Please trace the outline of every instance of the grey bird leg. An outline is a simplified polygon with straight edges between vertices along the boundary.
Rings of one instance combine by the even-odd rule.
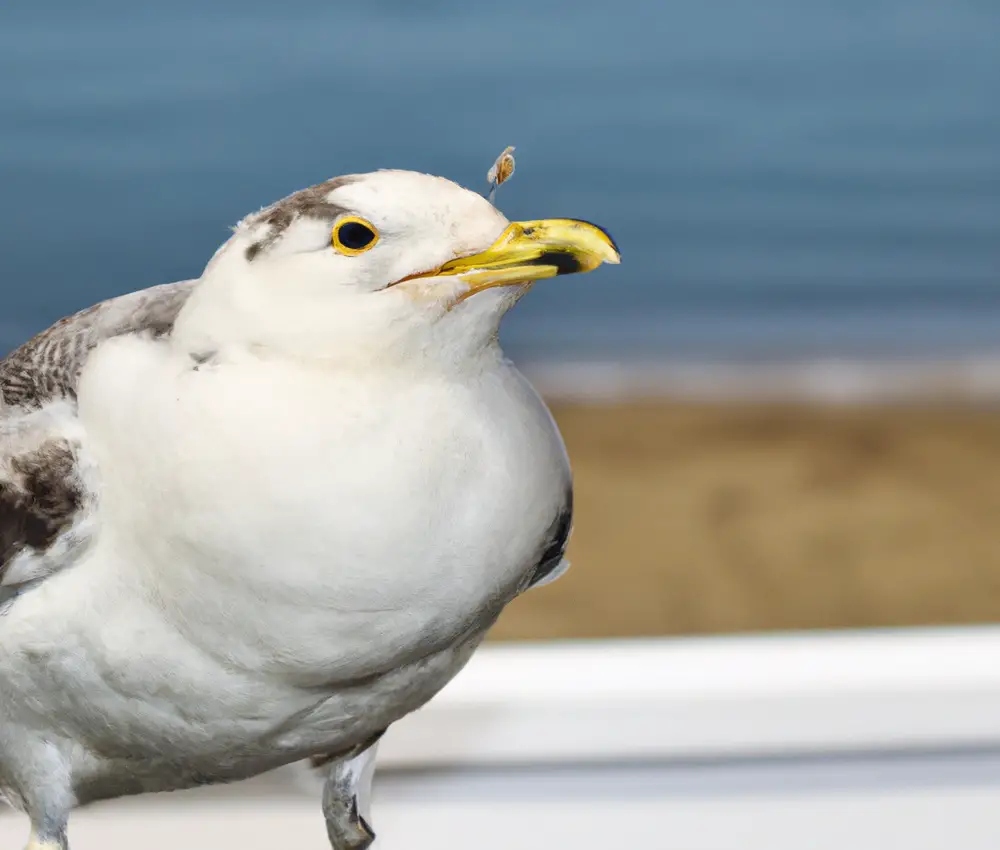
[[[330,761],[323,793],[323,810],[331,846],[335,850],[368,850],[376,836],[370,825],[371,786],[378,741],[384,733],[380,733],[364,743]]]
[[[26,850],[68,850],[67,829],[70,813],[74,802],[67,768],[62,756],[54,746],[32,740],[26,736],[17,740],[18,746],[4,747],[3,757],[19,767],[16,775],[6,775],[6,779],[11,782],[18,805],[29,817],[32,828]],[[8,729],[1,729],[1,739]]]
[[[58,824],[45,819],[37,822],[33,819],[31,833],[26,850],[68,850],[65,822]]]

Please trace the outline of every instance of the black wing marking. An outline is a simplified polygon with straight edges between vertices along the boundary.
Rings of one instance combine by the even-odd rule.
[[[567,492],[565,500],[545,538],[545,545],[536,567],[525,587],[525,591],[543,582],[559,569],[564,559],[572,528],[573,516],[573,492],[571,487]]]

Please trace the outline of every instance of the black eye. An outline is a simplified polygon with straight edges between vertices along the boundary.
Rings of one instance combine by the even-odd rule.
[[[377,234],[371,225],[361,220],[355,219],[350,219],[340,223],[336,228],[333,235],[334,246],[343,253],[351,254],[360,253],[373,246],[377,238]]]

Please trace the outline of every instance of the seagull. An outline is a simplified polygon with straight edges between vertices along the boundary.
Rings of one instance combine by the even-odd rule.
[[[162,285],[106,301],[56,323],[0,361],[0,795],[31,819],[30,850],[66,850],[70,811],[92,801],[238,780],[310,758],[325,774],[322,809],[333,850],[359,850],[372,844],[368,797],[377,741],[389,725],[425,704],[461,669],[509,601],[560,573],[572,519],[572,479],[563,441],[543,401],[501,351],[497,326],[534,282],[621,261],[615,242],[600,226],[569,218],[510,223],[489,200],[446,179],[416,172],[387,170],[334,178],[295,193],[241,220],[196,280]]]

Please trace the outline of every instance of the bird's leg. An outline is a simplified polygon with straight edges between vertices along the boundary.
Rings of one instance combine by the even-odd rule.
[[[370,825],[370,800],[372,776],[380,733],[363,744],[329,761],[323,794],[323,811],[332,850],[367,850],[374,840],[375,835]]]
[[[51,828],[40,827],[33,824],[32,830],[26,850],[68,850],[65,827]]]
[[[53,775],[49,774],[47,778],[50,784],[36,783],[33,789],[37,793],[28,795],[24,802],[24,808],[30,819],[31,831],[26,850],[68,850],[67,831],[70,808],[69,801],[61,791]],[[53,762],[49,762],[47,766],[52,766]]]

